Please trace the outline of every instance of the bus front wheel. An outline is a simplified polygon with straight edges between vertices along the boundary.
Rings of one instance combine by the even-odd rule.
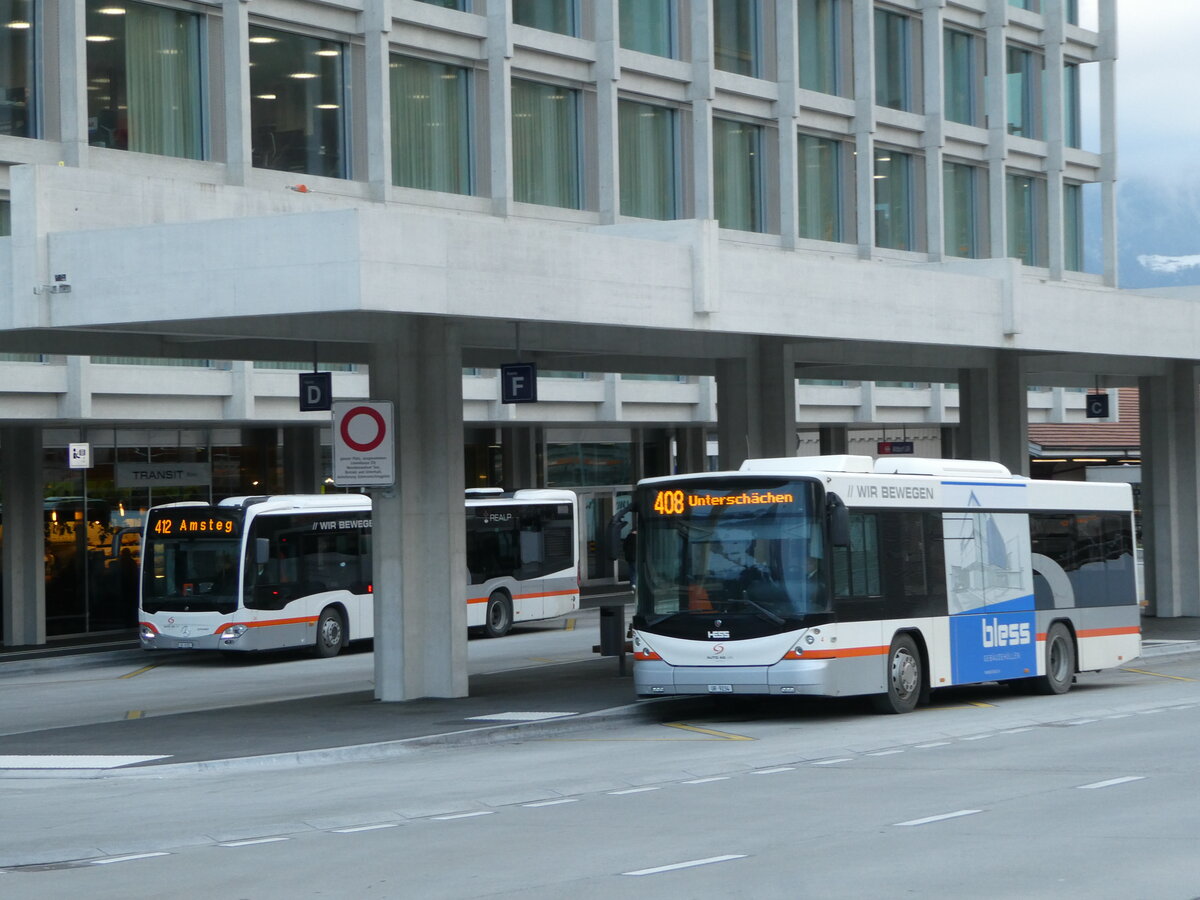
[[[487,637],[492,638],[502,637],[510,631],[513,623],[513,614],[511,601],[506,594],[500,591],[496,591],[489,596],[485,616],[484,631]]]
[[[893,640],[889,650],[886,675],[887,681],[887,691],[872,697],[873,704],[877,712],[887,714],[898,714],[910,712],[916,707],[921,697],[924,680],[922,658],[913,637],[906,634],[897,634]]]
[[[336,656],[340,651],[344,638],[344,628],[341,615],[336,609],[329,607],[322,611],[317,623],[315,647],[315,655],[320,658],[328,658]]]
[[[1071,687],[1075,674],[1075,650],[1071,636],[1066,626],[1061,623],[1054,623],[1047,634],[1044,648],[1045,658],[1045,674],[1033,680],[1034,692],[1044,695],[1053,695],[1066,693]]]

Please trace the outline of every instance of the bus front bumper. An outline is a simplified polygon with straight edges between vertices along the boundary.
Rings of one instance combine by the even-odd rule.
[[[834,693],[834,686],[830,680],[829,660],[784,660],[769,666],[672,666],[660,660],[638,660],[633,667],[636,695],[645,697],[693,694],[822,695]]]

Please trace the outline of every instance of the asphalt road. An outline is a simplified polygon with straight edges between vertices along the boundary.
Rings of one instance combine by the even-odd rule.
[[[1163,657],[1087,679],[1063,697],[1023,697],[993,685],[938,693],[935,706],[904,716],[870,716],[859,703],[818,701],[712,705],[681,722],[610,724],[601,729],[492,745],[427,749],[397,759],[301,768],[97,780],[13,779],[0,782],[0,895],[6,898],[211,896],[234,897],[785,897],[1194,898],[1200,894],[1200,866],[1195,849],[1196,735],[1200,729],[1200,656]]]

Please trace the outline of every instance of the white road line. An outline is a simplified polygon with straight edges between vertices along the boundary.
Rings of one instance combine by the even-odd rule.
[[[486,810],[482,811],[478,811],[433,817],[434,820],[443,821],[490,815],[495,812],[491,810]]]
[[[896,823],[894,827],[902,827],[917,826],[975,814],[980,813],[982,810],[972,809],[966,809],[949,813]]]
[[[155,857],[171,855],[166,852],[150,852],[148,853],[129,855],[102,859],[90,860],[89,863],[93,865],[102,865]]]
[[[795,770],[795,767],[787,766],[769,769],[759,770],[751,772],[752,775],[764,775],[781,773]]]
[[[1025,733],[1029,732],[1033,730],[1031,727],[1021,727],[1001,731],[1000,734],[1005,734],[1005,735]]]
[[[563,798],[558,799],[522,804],[524,808],[534,808],[552,806],[579,802],[579,798]]]
[[[347,834],[398,827],[399,823],[379,823],[381,824],[367,825],[336,829],[332,829],[332,833]]]
[[[966,741],[975,741],[987,739],[994,737],[994,734],[986,734],[967,736],[962,738],[961,740]]]
[[[661,787],[653,786],[648,786],[644,787],[640,787],[607,792],[611,795],[618,796],[659,790]]]
[[[1160,708],[1154,709],[1144,710],[1138,711],[1138,714],[1144,715],[1157,714],[1163,712],[1164,710]]]
[[[936,741],[915,746],[915,749],[927,749],[945,746],[947,746],[952,742],[946,741]]]
[[[683,781],[682,784],[702,784],[720,781],[729,780],[730,776],[720,776],[716,777],[709,777]]]
[[[677,863],[663,866],[632,871],[621,873],[628,876],[642,876],[711,864],[737,859],[746,858],[747,854],[729,854],[714,857]]]
[[[273,837],[226,842],[219,842],[218,846],[231,848],[254,845],[288,841],[289,837]]]
[[[883,756],[900,754],[905,751],[901,749],[891,749],[893,750],[888,750],[868,753],[867,756],[876,757],[881,757]]]
[[[1079,720],[1072,721],[1065,724],[1072,726],[1076,726],[1094,723],[1098,721],[1097,719],[1093,718],[1087,718]]]
[[[832,765],[852,761],[852,758],[834,758],[836,759],[823,760],[812,763],[812,765],[817,766]]]
[[[1146,776],[1126,776],[1078,786],[1078,789],[1098,789],[1140,780],[1144,780]]]
[[[1110,715],[1105,718],[1109,719],[1120,719],[1132,717],[1132,714],[1116,714]]]

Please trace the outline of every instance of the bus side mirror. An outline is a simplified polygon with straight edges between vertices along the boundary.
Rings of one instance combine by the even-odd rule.
[[[839,496],[833,493],[828,493],[826,499],[826,509],[829,525],[830,543],[835,547],[848,547],[850,543],[849,512]]]
[[[619,510],[610,520],[605,531],[603,553],[606,561],[610,563],[624,558],[621,534],[627,518],[634,514],[634,508],[631,504]]]
[[[255,561],[257,565],[263,565],[270,561],[270,540],[267,538],[255,538]]]

